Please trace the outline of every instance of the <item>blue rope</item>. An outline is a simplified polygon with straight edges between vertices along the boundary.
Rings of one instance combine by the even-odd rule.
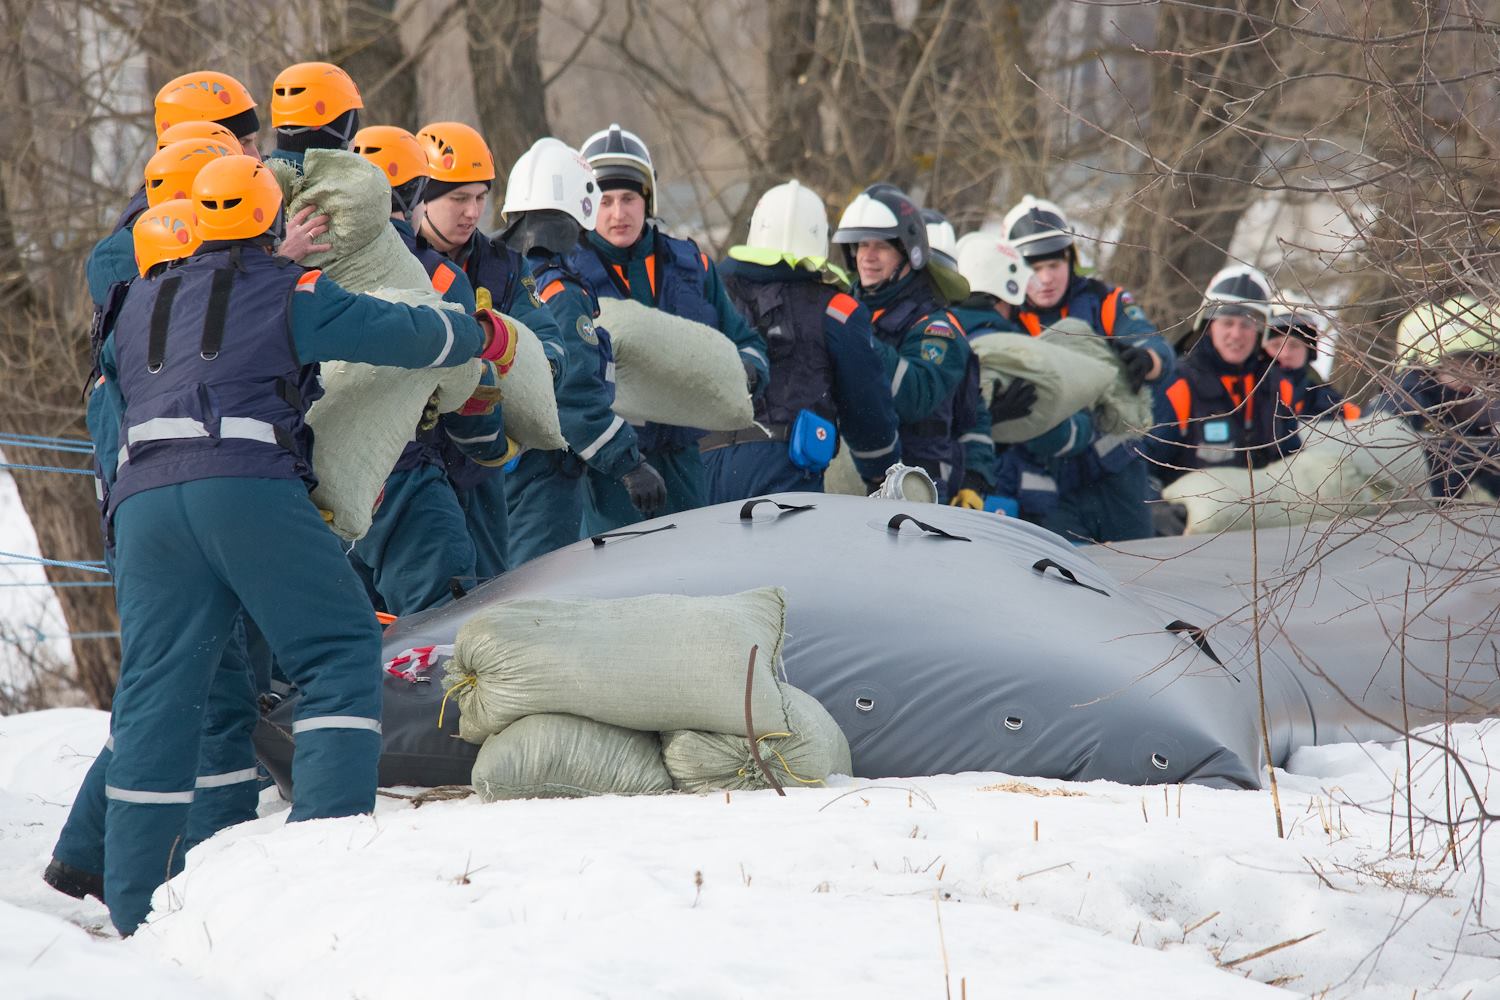
[[[51,588],[66,587],[77,588],[81,587],[92,588],[113,587],[114,583],[103,581],[68,581],[58,582],[36,581],[34,582],[12,582],[0,583],[0,587],[44,587]]]
[[[0,463],[0,469],[45,472],[93,476],[94,472],[89,470],[65,467],[30,465],[28,464]]]
[[[62,568],[70,568],[109,575],[109,571],[100,561],[90,562],[55,560],[39,557],[28,556],[24,554],[0,551],[0,558],[16,559],[31,563]]]
[[[91,441],[86,438],[64,437],[50,437],[0,431],[0,438],[10,438],[18,442],[26,443],[71,445],[80,446],[87,445],[91,447]]]
[[[16,446],[36,449],[83,454],[91,454],[95,451],[91,444],[66,442],[52,443],[43,443],[30,441],[26,437],[0,432],[0,447],[7,446]]]

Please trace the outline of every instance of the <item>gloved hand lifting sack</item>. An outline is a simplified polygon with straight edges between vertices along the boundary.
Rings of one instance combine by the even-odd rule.
[[[325,395],[310,407],[307,419],[316,436],[315,469],[320,483],[311,495],[340,537],[355,541],[367,532],[383,484],[418,425],[440,414],[471,406],[493,405],[496,399],[474,397],[485,369],[482,359],[455,368],[415,371],[347,363],[326,363],[320,368]],[[389,185],[379,169],[357,154],[334,150],[308,150],[300,175],[292,164],[274,159],[269,164],[284,192],[288,217],[312,204],[329,217],[329,231],[323,238],[333,249],[308,255],[301,264],[320,269],[348,291],[415,306],[454,310],[432,288],[424,268],[407,249],[389,222]],[[501,361],[498,397],[505,407],[507,435],[529,447],[552,448],[564,446],[545,357],[535,335],[514,320],[489,318],[482,312],[478,317],[492,335],[485,357]],[[506,329],[497,337],[496,321]]]

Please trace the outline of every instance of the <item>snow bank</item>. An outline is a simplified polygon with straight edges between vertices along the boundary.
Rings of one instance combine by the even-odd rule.
[[[129,942],[83,938],[60,922],[98,926],[104,911],[51,893],[37,878],[86,760],[74,752],[102,737],[102,713],[56,712],[0,719],[0,901],[0,929],[22,918],[58,932],[64,954],[78,956],[79,979],[50,984],[56,997],[98,996],[83,961],[113,962],[133,987],[171,997],[185,975],[215,995],[372,998],[496,993],[518,997],[944,996],[944,959],[954,995],[1039,997],[1244,997],[1301,994],[1381,998],[1495,996],[1500,950],[1491,916],[1478,920],[1477,830],[1465,827],[1455,874],[1442,829],[1422,824],[1420,813],[1445,816],[1442,757],[1413,743],[1416,861],[1407,856],[1404,745],[1326,747],[1301,751],[1279,777],[1287,838],[1277,839],[1270,793],[1025,781],[989,773],[875,782],[839,780],[829,789],[559,801],[411,803],[383,796],[376,816],[287,826],[271,791],[264,818],[223,833],[190,854],[186,872],[158,894],[153,919]],[[1500,798],[1500,723],[1454,727],[1453,740],[1481,787]],[[0,950],[0,982],[31,961],[31,951]],[[1466,788],[1452,806],[1471,818],[1476,808]]]

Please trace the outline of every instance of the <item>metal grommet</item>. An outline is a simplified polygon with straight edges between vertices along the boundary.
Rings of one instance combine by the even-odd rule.
[[[159,373],[163,369],[163,364],[160,363],[153,366],[148,364],[147,369],[148,373],[153,374]]]
[[[1168,758],[1159,753],[1152,753],[1150,759],[1152,766],[1160,770],[1167,770],[1169,766],[1169,762]]]
[[[212,353],[204,353],[200,352],[200,358],[205,361],[214,361],[218,356],[219,352],[216,351]]]
[[[1023,721],[1020,717],[1012,715],[1007,717],[1002,721],[1005,728],[1011,731],[1020,731],[1023,727]]]
[[[860,696],[855,699],[855,706],[858,711],[867,713],[873,710],[875,706],[874,699],[867,696]]]

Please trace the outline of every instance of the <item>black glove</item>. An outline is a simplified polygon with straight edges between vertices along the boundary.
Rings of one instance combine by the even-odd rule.
[[[745,373],[747,390],[751,395],[754,395],[760,379],[760,374],[758,369],[747,360],[742,359],[742,365]]]
[[[1147,349],[1124,345],[1117,345],[1116,350],[1129,382],[1130,387],[1133,392],[1141,390],[1154,364],[1154,357]]]
[[[992,397],[989,406],[989,412],[993,423],[997,424],[1023,417],[1030,413],[1037,400],[1037,391],[1032,383],[1018,377],[1012,379],[1010,385],[1002,390],[1001,384],[997,379],[992,385]]]
[[[665,505],[667,498],[665,482],[659,472],[650,464],[644,461],[622,476],[620,481],[627,491],[632,504],[639,512],[648,517],[652,516]]]
[[[1161,501],[1149,504],[1154,534],[1157,538],[1183,535],[1187,524],[1187,508],[1182,504]]]

